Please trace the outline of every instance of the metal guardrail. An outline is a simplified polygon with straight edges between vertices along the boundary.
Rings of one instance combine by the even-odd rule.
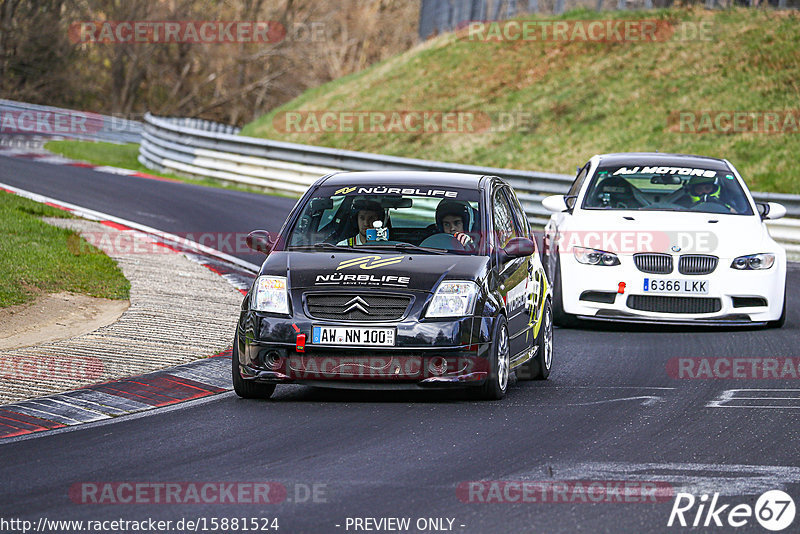
[[[513,186],[531,222],[535,224],[545,224],[550,215],[540,203],[546,195],[565,193],[574,179],[571,175],[476,166],[391,156],[275,141],[236,135],[238,129],[206,121],[164,118],[146,114],[139,159],[143,165],[156,170],[216,179],[259,187],[269,190],[296,195],[302,194],[319,176],[337,170],[418,170],[463,173],[501,176]],[[788,218],[768,222],[771,234],[784,245],[793,257],[800,258],[800,195],[754,192],[753,197],[760,202],[772,201],[781,203],[787,208]]]
[[[141,122],[89,112],[85,112],[0,99],[0,136],[30,136],[60,138],[69,138],[120,143],[140,143],[143,126]]]

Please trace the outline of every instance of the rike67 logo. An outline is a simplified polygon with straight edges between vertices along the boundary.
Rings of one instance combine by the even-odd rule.
[[[749,524],[754,519],[765,529],[775,532],[782,531],[790,526],[794,522],[796,510],[794,500],[786,493],[779,490],[770,490],[758,497],[754,507],[744,503],[736,504],[720,504],[719,499],[719,493],[715,493],[709,502],[708,494],[703,494],[699,499],[689,493],[677,493],[667,524],[668,527],[677,526],[688,527],[729,527],[738,528]]]

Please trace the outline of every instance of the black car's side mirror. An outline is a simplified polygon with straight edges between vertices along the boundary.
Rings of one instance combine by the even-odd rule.
[[[529,256],[534,254],[536,250],[534,241],[528,238],[520,237],[517,237],[510,239],[506,246],[502,250],[502,254],[504,261],[510,261],[511,259]]]
[[[254,251],[261,252],[268,255],[274,246],[276,241],[272,237],[269,232],[262,230],[254,230],[247,235],[246,242],[247,246]]]

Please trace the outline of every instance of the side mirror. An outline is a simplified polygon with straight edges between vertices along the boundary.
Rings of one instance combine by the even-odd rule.
[[[566,211],[569,209],[567,205],[566,200],[564,195],[552,195],[544,198],[541,202],[545,209],[553,213],[558,213]]]
[[[246,242],[247,246],[254,251],[261,252],[268,255],[274,246],[275,242],[268,231],[261,230],[254,230],[247,235]]]
[[[511,238],[503,250],[504,255],[507,260],[533,255],[536,251],[534,241],[528,238],[521,237]]]
[[[758,212],[762,220],[776,220],[783,217],[788,213],[784,205],[772,202],[768,202],[766,203],[757,203]]]

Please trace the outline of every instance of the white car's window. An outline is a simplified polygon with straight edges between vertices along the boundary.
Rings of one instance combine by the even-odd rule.
[[[748,215],[753,215],[748,198],[733,174],[725,170],[709,168],[663,166],[600,166],[593,175],[583,202],[583,209],[684,211]]]
[[[566,196],[577,196],[586,178],[587,174],[590,165],[588,162],[579,172],[570,189]]]

